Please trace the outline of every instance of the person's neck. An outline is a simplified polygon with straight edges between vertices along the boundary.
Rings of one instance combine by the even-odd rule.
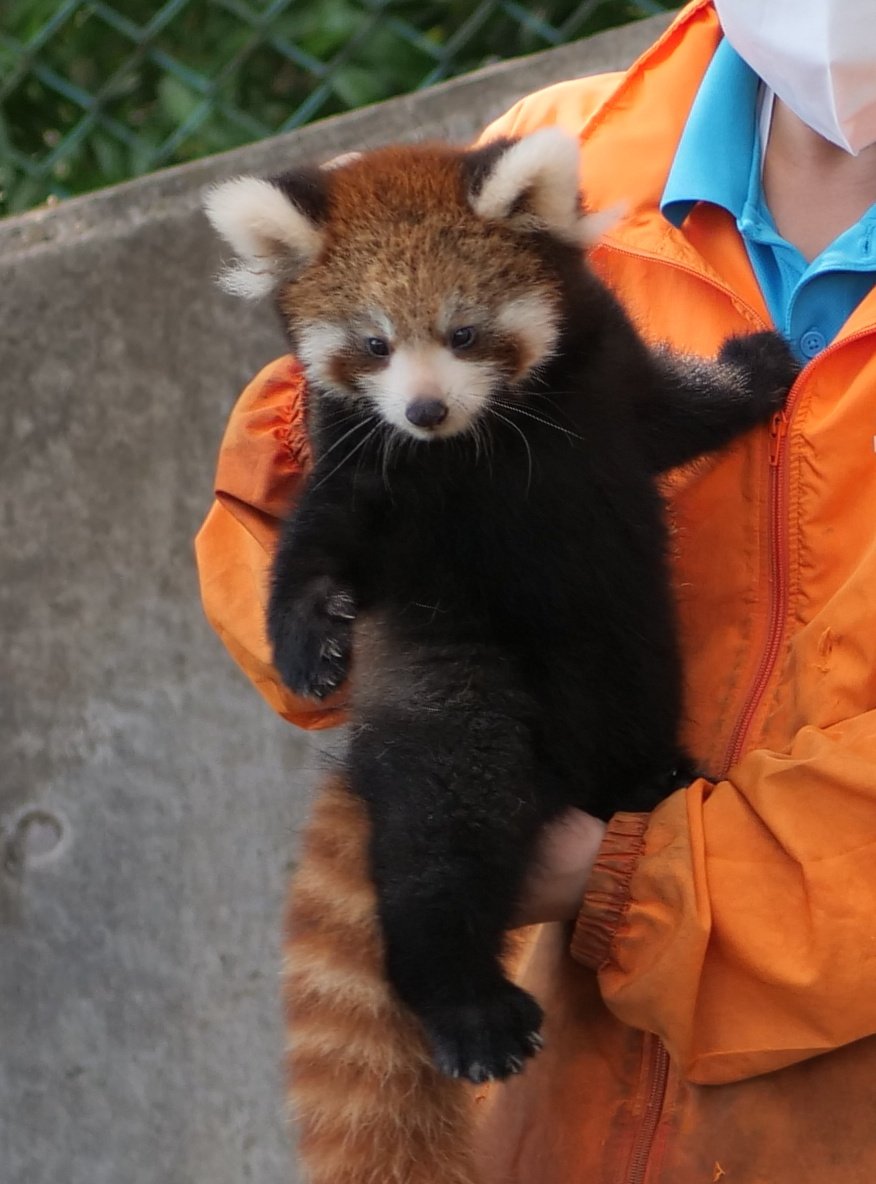
[[[854,156],[826,139],[807,125],[776,96],[764,161],[763,180],[764,197],[779,233],[797,248],[807,261],[811,261],[841,233],[856,222],[876,201],[876,143]]]

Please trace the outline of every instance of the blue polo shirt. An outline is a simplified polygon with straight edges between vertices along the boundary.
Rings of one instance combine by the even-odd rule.
[[[725,208],[736,220],[775,327],[784,334],[801,363],[811,359],[826,347],[876,280],[876,204],[856,224],[845,231],[809,264],[797,249],[779,235],[763,197],[761,180],[762,154],[757,112],[759,79],[724,38],[719,45],[700,86],[678,146],[661,202],[663,215],[679,228],[696,201],[707,201]]]

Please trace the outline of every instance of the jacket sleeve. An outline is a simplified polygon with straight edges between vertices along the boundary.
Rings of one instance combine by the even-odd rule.
[[[753,749],[716,785],[701,780],[671,796],[650,815],[620,814],[611,821],[587,890],[572,940],[575,957],[597,970],[605,1003],[623,1022],[658,1033],[685,1074],[696,1083],[723,1083],[771,1071],[876,1033],[876,710],[824,729],[802,728],[787,755]]]
[[[305,383],[301,369],[291,357],[281,358],[264,369],[244,390],[230,418],[220,450],[215,485],[215,501],[196,539],[194,547],[205,614],[231,655],[273,709],[289,721],[310,730],[343,722],[343,688],[331,699],[320,703],[296,697],[283,686],[271,664],[264,624],[269,568],[282,517],[287,513],[310,463],[304,424]]]

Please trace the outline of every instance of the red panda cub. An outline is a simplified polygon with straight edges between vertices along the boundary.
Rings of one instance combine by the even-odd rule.
[[[789,351],[771,332],[729,340],[714,363],[647,348],[584,256],[600,225],[579,206],[579,145],[558,130],[468,150],[436,144],[378,149],[334,167],[297,169],[268,181],[242,177],[216,186],[207,197],[207,215],[238,255],[223,281],[233,293],[275,297],[292,347],[307,371],[313,468],[304,492],[285,523],[274,561],[267,623],[276,667],[292,691],[322,698],[340,686],[354,658],[344,782],[329,789],[306,849],[293,908],[290,992],[302,1053],[292,1052],[306,1158],[319,1181],[469,1181],[464,1088],[454,1078],[477,1083],[518,1073],[541,1046],[541,1008],[502,969],[503,940],[542,826],[571,805],[606,818],[615,811],[648,809],[692,776],[692,762],[680,747],[681,674],[666,559],[667,537],[657,475],[722,445],[780,409],[795,372]]]

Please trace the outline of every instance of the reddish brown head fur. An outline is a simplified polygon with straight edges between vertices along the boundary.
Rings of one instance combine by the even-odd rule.
[[[559,132],[545,132],[518,142],[506,142],[471,152],[437,144],[382,148],[345,162],[337,168],[287,174],[272,182],[229,182],[229,186],[253,186],[247,211],[226,219],[220,189],[208,210],[215,223],[244,257],[233,283],[243,292],[250,275],[254,293],[272,285],[292,341],[317,390],[367,400],[386,421],[420,439],[451,435],[470,428],[494,390],[517,383],[551,354],[559,335],[562,299],[560,277],[546,262],[545,239],[581,243],[583,236],[577,189],[577,145]],[[413,404],[446,407],[446,416],[425,426],[410,412]],[[274,208],[279,194],[288,202],[285,217]]]
[[[484,222],[471,208],[461,152],[438,146],[381,149],[326,175],[327,209],[324,247],[317,260],[280,299],[292,319],[333,316],[343,320],[355,305],[390,310],[402,335],[415,330],[424,314],[438,319],[443,301],[454,294],[463,308],[490,305],[518,291],[531,292],[547,280],[536,254],[523,249],[519,234],[503,222]]]

